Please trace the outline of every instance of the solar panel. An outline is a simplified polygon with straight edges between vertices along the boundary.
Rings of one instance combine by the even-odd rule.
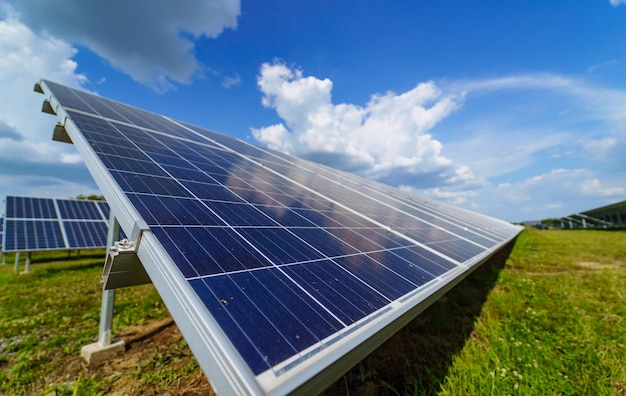
[[[519,233],[520,228],[499,220],[415,196],[385,185],[237,140],[182,122],[44,80],[36,88],[44,92],[114,212],[124,232],[138,243],[136,252],[216,392],[227,394],[282,394],[294,391],[313,392],[323,389]]]
[[[2,240],[2,251],[9,252],[78,249],[101,248],[106,246],[109,208],[106,202],[96,201],[7,196],[6,201],[6,215],[4,219],[4,232]]]

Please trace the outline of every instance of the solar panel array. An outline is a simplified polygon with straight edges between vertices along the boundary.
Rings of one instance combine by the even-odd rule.
[[[4,220],[3,251],[7,252],[78,249],[101,248],[106,246],[109,208],[106,202],[98,201],[7,196],[6,201],[6,212]]]
[[[420,198],[394,188],[215,133],[207,130],[44,80],[40,84],[127,235],[141,236],[137,253],[214,388],[225,393],[281,393],[320,390],[384,340],[415,315],[474,268],[517,235],[519,228],[508,223],[430,200]]]

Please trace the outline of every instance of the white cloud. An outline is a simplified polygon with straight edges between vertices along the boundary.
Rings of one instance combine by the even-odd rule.
[[[377,94],[364,106],[346,103],[332,104],[332,81],[304,75],[301,70],[277,62],[263,65],[258,80],[264,106],[274,109],[283,122],[252,131],[255,138],[275,149],[311,159],[391,184],[413,192],[511,220],[522,220],[527,216],[541,218],[562,215],[602,205],[606,199],[625,195],[623,181],[626,163],[622,154],[626,148],[626,92],[592,85],[583,80],[554,74],[515,75],[489,79],[419,83],[409,92]]]
[[[427,132],[461,106],[462,96],[443,94],[433,82],[420,83],[412,90],[399,94],[391,92],[373,95],[365,106],[344,103],[332,104],[332,81],[304,75],[301,70],[289,67],[279,62],[262,64],[257,84],[263,95],[262,102],[264,106],[275,109],[283,123],[251,130],[256,139],[272,148],[325,163],[397,185],[402,184],[412,185],[475,182],[470,168],[456,167],[451,160],[442,154],[442,145]]]
[[[77,153],[72,153],[68,154],[62,154],[61,157],[61,162],[67,164],[74,164],[81,163],[82,161],[82,157]]]
[[[580,188],[582,192],[588,195],[594,195],[609,196],[624,195],[626,190],[622,187],[603,187],[602,184],[598,178],[593,178],[587,180],[583,182]]]
[[[239,74],[234,75],[236,76],[227,76],[222,79],[222,86],[227,89],[235,86],[239,86],[242,82],[241,78],[240,78]]]
[[[50,0],[46,1],[32,0],[20,0],[17,6],[25,23],[37,32],[47,32],[61,39],[86,46],[137,81],[162,89],[171,88],[171,81],[186,82],[196,73],[200,72],[202,67],[195,58],[193,40],[204,37],[213,38],[219,36],[224,29],[236,27],[240,9],[240,0],[190,0],[176,3],[166,0],[155,0],[144,2],[118,0],[102,1],[84,1]]]
[[[0,197],[9,194],[32,194],[47,196],[53,192],[59,196],[69,196],[69,191],[93,191],[94,184],[72,145],[58,143],[51,140],[53,126],[56,121],[54,117],[40,112],[44,96],[33,91],[34,84],[44,77],[71,86],[77,87],[86,80],[84,76],[76,73],[76,63],[72,59],[77,50],[66,42],[52,37],[46,33],[36,34],[19,21],[17,13],[6,3],[0,1],[0,85],[0,167]],[[68,194],[60,194],[63,188],[67,189]],[[28,176],[36,173],[37,177]]]
[[[626,0],[609,0],[611,5],[616,7],[617,6],[626,4]]]
[[[54,124],[50,116],[38,113],[44,97],[33,92],[34,84],[43,77],[71,86],[79,86],[84,80],[83,76],[75,72],[77,64],[71,59],[77,51],[67,43],[53,38],[45,34],[36,35],[20,22],[8,11],[0,21],[0,84],[0,104],[0,128],[8,131],[0,134],[0,155],[3,159],[12,158],[40,162],[56,162],[62,153],[74,152],[73,147],[50,143],[52,128]]]
[[[618,199],[626,194],[621,176],[603,176],[600,172],[590,169],[580,168],[570,169],[561,168],[538,174],[518,182],[506,182],[495,186],[488,186],[482,189],[474,190],[474,194],[467,197],[466,201],[460,203],[467,207],[473,207],[478,211],[490,213],[498,217],[514,221],[531,220],[553,217],[560,217],[607,204],[613,200]],[[449,198],[443,194],[426,190],[425,195],[454,202],[456,198],[453,194]]]
[[[615,65],[619,63],[619,61],[614,59],[615,60],[611,60],[603,62],[598,64],[590,65],[587,70],[588,73],[595,73],[598,69],[613,65]],[[623,0],[623,4],[626,4],[626,0]]]

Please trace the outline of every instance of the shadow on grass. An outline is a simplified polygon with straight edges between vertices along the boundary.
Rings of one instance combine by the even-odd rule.
[[[105,252],[102,248],[97,250],[81,251],[80,253],[74,252],[69,253],[66,255],[62,255],[60,254],[52,256],[53,255],[33,255],[31,261],[32,264],[39,263],[51,263],[63,261],[85,260],[100,259],[104,262]],[[23,263],[27,256],[23,254],[20,261]]]
[[[354,367],[322,393],[326,395],[432,395],[437,394],[445,380],[454,358],[463,348],[467,340],[471,335],[484,303],[495,284],[515,243],[514,239],[451,290]]]
[[[48,267],[41,269],[34,267],[35,273],[38,276],[44,277],[61,273],[69,271],[85,271],[90,270],[97,267],[102,268],[104,265],[104,257],[90,259],[87,261],[81,257],[80,262],[73,263],[66,265],[62,266]],[[33,271],[33,268],[30,269]]]

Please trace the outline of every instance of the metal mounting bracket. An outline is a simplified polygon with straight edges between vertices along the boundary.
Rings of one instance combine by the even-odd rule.
[[[58,123],[57,123],[54,128],[53,133],[52,140],[60,142],[72,144],[73,143],[66,129],[64,124]]]
[[[106,260],[101,278],[105,290],[109,290],[114,289],[145,284],[152,283],[137,254],[137,249],[138,243],[127,239],[123,239],[117,242],[109,249],[109,253]]]

